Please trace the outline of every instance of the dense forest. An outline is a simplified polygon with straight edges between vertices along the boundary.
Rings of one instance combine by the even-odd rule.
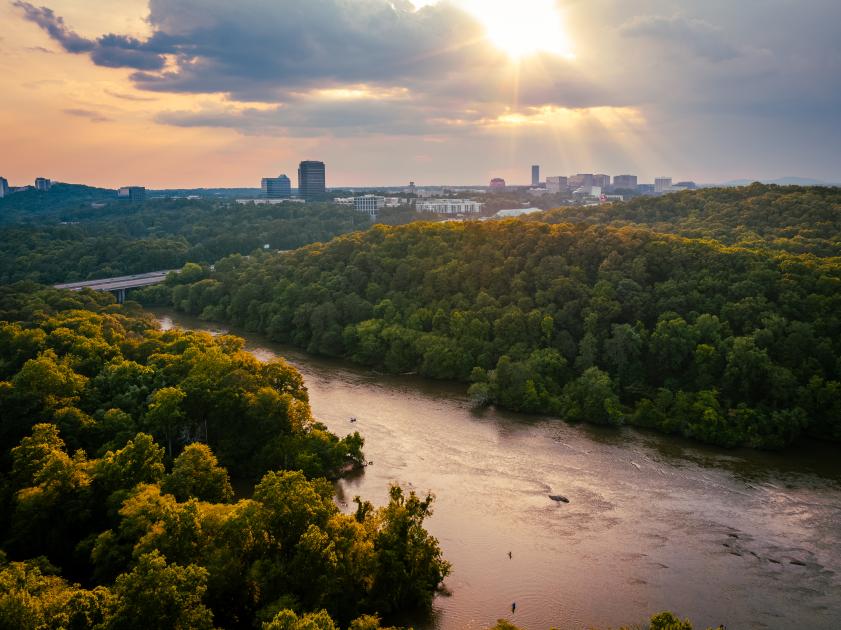
[[[0,229],[0,282],[7,283],[23,280],[52,283],[132,274],[180,267],[187,262],[210,263],[233,253],[247,254],[268,244],[272,249],[287,250],[368,226],[371,222],[352,210],[328,204],[241,205],[229,202],[182,200],[161,200],[142,204],[114,203],[102,208],[83,208],[64,213],[59,222],[6,226]]]
[[[176,308],[208,319],[228,322],[319,354],[339,356],[392,373],[417,372],[430,378],[472,380],[471,393],[478,403],[493,403],[515,410],[556,414],[569,420],[645,426],[720,445],[780,448],[804,434],[841,440],[841,266],[834,260],[782,253],[771,254],[629,228],[514,221],[378,227],[285,254],[226,258],[200,279],[194,269],[188,284],[176,277],[137,296],[148,301],[170,301]]]
[[[735,188],[714,188],[683,192],[657,197],[641,197],[625,202],[592,207],[563,207],[530,219],[552,223],[565,222],[647,226],[659,232],[677,234],[692,238],[714,239],[725,244],[828,256],[841,256],[841,188],[763,185],[757,183],[750,186]]]
[[[38,191],[33,188],[17,192],[0,198],[0,226],[17,223],[31,223],[41,221],[58,221],[64,213],[86,208],[90,208],[92,204],[102,204],[116,201],[116,191],[112,190],[81,185],[58,183],[54,183],[48,191]]]
[[[246,255],[267,245],[274,250],[290,250],[313,242],[326,241],[338,235],[371,227],[370,218],[349,208],[326,203],[266,205],[239,204],[229,201],[161,199],[139,204],[115,202],[98,209],[88,205],[60,211],[48,220],[41,214],[29,215],[31,223],[0,226],[0,284],[26,280],[49,284],[132,274],[177,268],[188,262],[208,264],[232,254]],[[396,208],[382,210],[379,221],[385,224],[399,225],[424,218],[410,210]]]
[[[379,508],[357,498],[355,513],[342,514],[335,504],[333,485],[324,479],[362,462],[362,440],[357,433],[340,440],[312,417],[301,375],[281,359],[262,363],[242,350],[242,339],[174,330],[163,332],[140,309],[116,306],[108,294],[62,292],[21,283],[0,290],[0,628],[98,628],[103,629],[248,627],[285,628],[333,627],[304,620],[318,618],[360,630],[379,628],[377,615],[427,607],[449,569],[436,540],[423,529],[434,499],[392,487],[388,504]],[[238,480],[259,480],[247,498],[234,496],[228,471]]]

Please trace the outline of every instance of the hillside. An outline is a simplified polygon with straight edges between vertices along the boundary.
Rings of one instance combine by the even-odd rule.
[[[62,214],[66,212],[90,207],[91,203],[116,201],[116,192],[112,190],[81,185],[56,183],[47,191],[28,190],[12,194],[0,199],[0,224],[38,222],[46,220],[57,221],[62,220]]]
[[[660,232],[677,234],[692,238],[711,238],[726,244],[829,256],[841,256],[841,188],[782,186],[754,184],[740,188],[717,188],[683,192],[657,197],[645,197],[598,207],[575,207],[553,210],[533,219],[552,223],[569,221],[599,224],[646,226]]]
[[[208,319],[226,321],[321,354],[346,357],[356,362],[394,373],[415,372],[432,378],[472,380],[471,394],[477,402],[497,404],[512,409],[617,425],[628,422],[727,446],[782,447],[804,434],[841,439],[841,265],[814,257],[749,251],[631,228],[516,221],[377,227],[283,255],[228,258],[197,283],[151,288],[140,299],[173,303],[177,308]]]

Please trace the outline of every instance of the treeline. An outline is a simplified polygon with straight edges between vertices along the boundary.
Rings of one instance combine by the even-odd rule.
[[[39,218],[30,224],[0,227],[0,284],[26,280],[49,284],[124,275],[177,268],[188,262],[210,264],[230,254],[248,255],[267,246],[273,250],[291,250],[313,242],[327,241],[338,235],[370,227],[371,223],[367,215],[330,203],[320,203],[268,205],[238,204],[231,201],[151,200],[144,204],[112,203],[103,208],[84,207],[61,212],[52,222]],[[418,215],[411,208],[382,209],[379,219],[384,224],[399,225],[432,217]]]
[[[761,249],[780,250],[795,253],[810,253],[821,256],[841,256],[841,188],[783,186],[757,184],[735,188],[713,188],[688,191],[657,197],[640,197],[621,203],[615,203],[594,207],[568,207],[556,209],[532,219],[551,223],[568,222],[647,226],[659,232],[672,233],[692,238],[714,239],[725,244]]]
[[[38,221],[57,221],[63,213],[91,207],[91,203],[107,203],[116,201],[116,191],[112,190],[81,185],[56,183],[47,191],[38,191],[33,188],[8,195],[0,198],[0,225]]]
[[[188,285],[174,276],[168,284],[137,294],[142,300],[171,302],[178,309],[212,320],[225,321],[320,354],[346,357],[358,363],[395,373],[416,372],[429,377],[473,381],[470,392],[478,403],[494,403],[514,410],[555,414],[569,420],[645,426],[719,445],[780,448],[806,434],[836,440],[841,438],[841,266],[833,260],[779,253],[774,255],[653,233],[642,229],[509,221],[501,222],[380,227],[286,254],[224,259],[201,278],[194,272]]]
[[[114,304],[107,294],[61,292],[22,285],[0,289],[0,628],[202,628],[223,627],[312,628],[301,620],[320,615],[344,626],[365,630],[380,627],[376,616],[427,606],[449,570],[437,542],[422,526],[431,511],[432,498],[392,488],[388,505],[378,508],[358,499],[355,514],[342,515],[333,501],[333,485],[324,479],[364,460],[358,433],[340,440],[312,417],[301,375],[282,360],[261,363],[242,350],[243,339],[179,331],[160,331],[150,317]],[[241,480],[259,479],[250,498],[235,498],[228,471]]]
[[[367,218],[349,209],[326,204],[241,205],[230,202],[181,200],[155,200],[144,204],[114,203],[99,209],[89,207],[62,213],[56,222],[0,227],[0,284],[26,280],[43,283],[55,283],[132,274],[179,267],[188,262],[209,264],[232,253],[248,254],[268,244],[272,249],[288,250],[354,230],[367,228],[370,224]]]

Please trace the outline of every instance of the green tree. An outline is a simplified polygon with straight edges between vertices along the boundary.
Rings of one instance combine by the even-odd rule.
[[[114,588],[115,602],[112,616],[108,624],[109,630],[142,630],[148,628],[171,628],[175,630],[197,630],[213,628],[212,613],[202,602],[206,589],[207,571],[195,565],[182,566],[167,563],[165,558],[156,551],[140,557],[132,572],[118,576]]]
[[[204,444],[195,443],[187,446],[175,460],[173,464],[172,472],[165,477],[161,485],[163,491],[173,494],[180,501],[185,501],[191,498],[214,503],[222,503],[229,502],[233,497],[233,492],[226,470],[219,466],[216,458],[208,446]]]

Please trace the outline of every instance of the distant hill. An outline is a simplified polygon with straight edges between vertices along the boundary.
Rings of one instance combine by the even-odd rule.
[[[759,180],[759,183],[769,185],[792,186],[837,186],[838,184],[815,179],[788,176],[783,178]],[[722,187],[734,187],[749,186],[758,180],[742,179],[736,179],[721,184]]]
[[[89,207],[91,203],[116,201],[116,191],[112,190],[72,184],[55,183],[48,191],[39,191],[32,189],[12,194],[0,199],[0,224],[17,223],[50,219],[60,220],[62,213],[66,211]]]
[[[685,237],[713,239],[729,245],[774,249],[798,253],[810,253],[822,256],[841,256],[841,188],[767,185],[755,183],[745,187],[709,188],[654,197],[639,197],[626,202],[586,208],[578,207],[561,208],[528,218],[536,221],[608,224],[616,226],[631,225],[644,226],[660,232],[677,234]]]

